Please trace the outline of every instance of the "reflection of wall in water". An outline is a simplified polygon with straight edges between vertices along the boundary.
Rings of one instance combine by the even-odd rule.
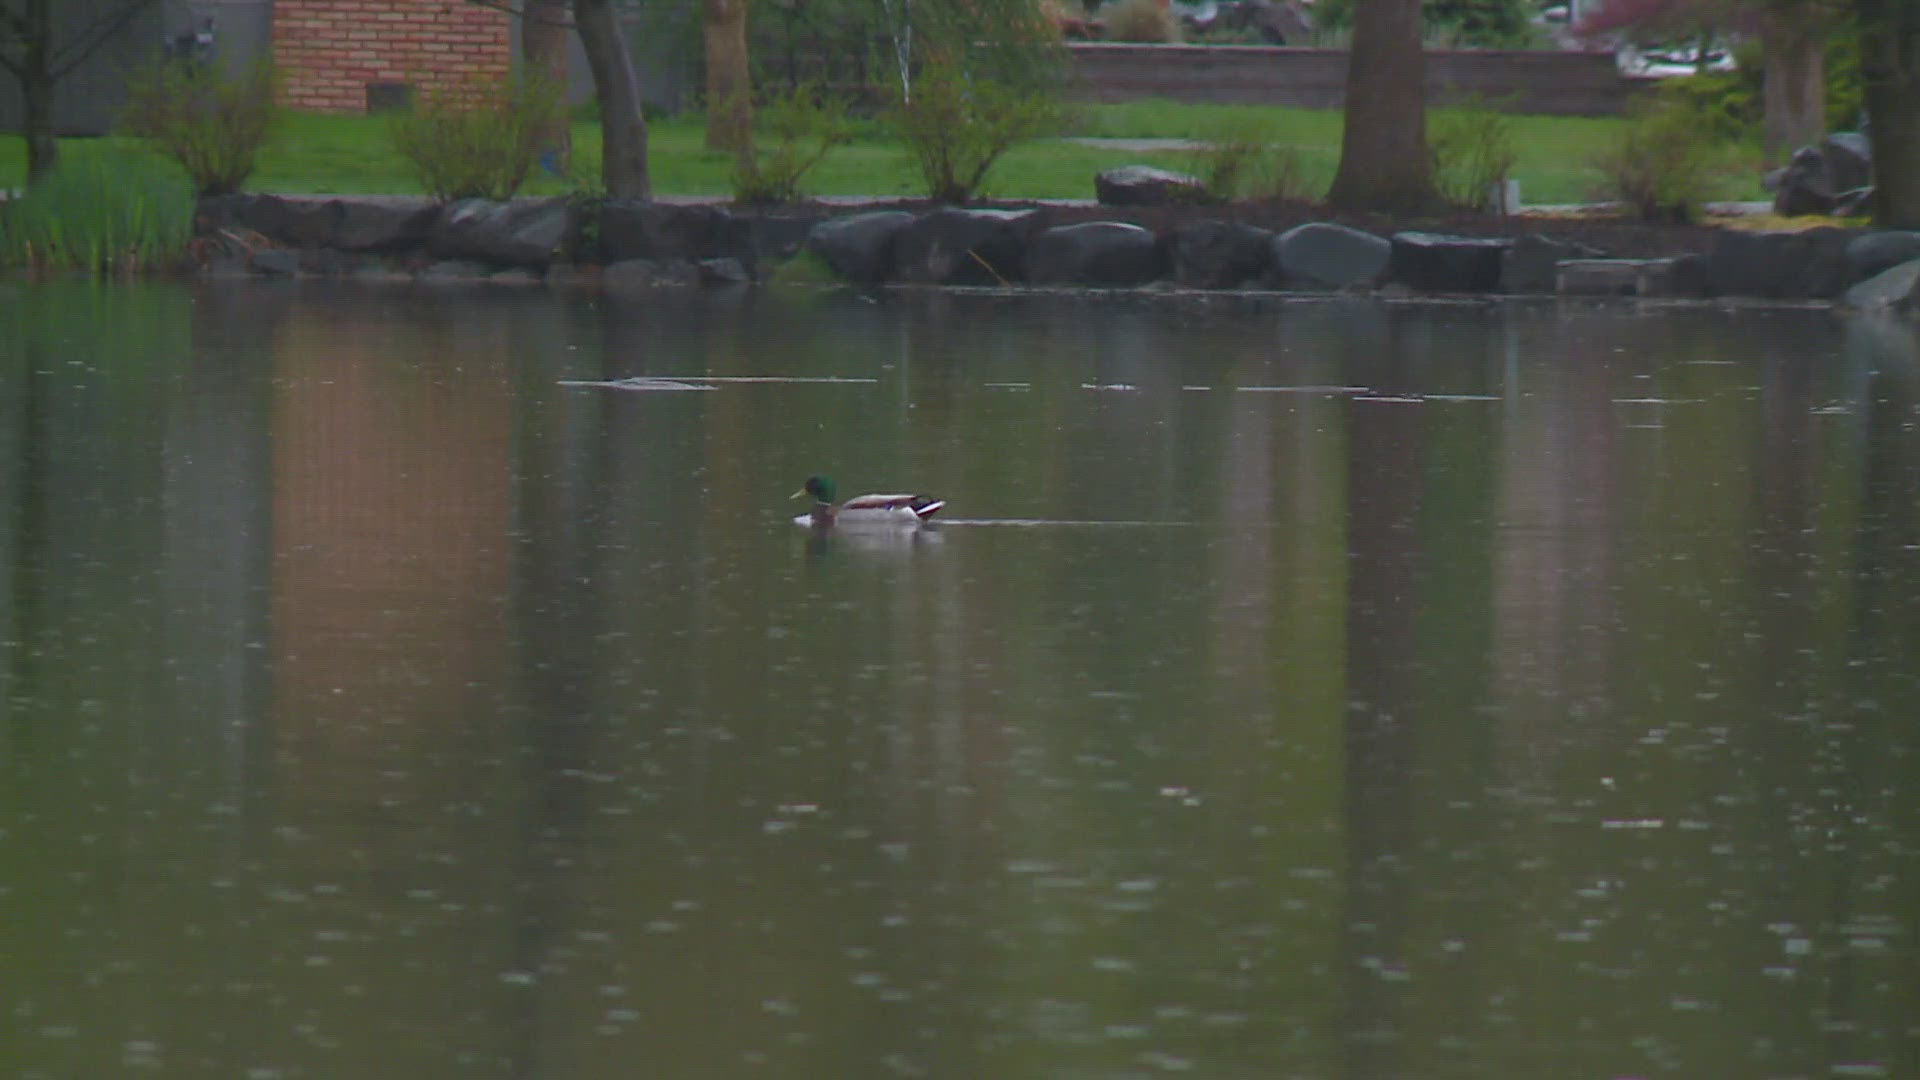
[[[355,747],[357,730],[402,727],[426,744],[462,737],[492,693],[507,652],[498,598],[506,593],[510,557],[504,541],[511,515],[508,461],[509,398],[496,359],[462,349],[459,373],[429,371],[390,360],[380,343],[317,318],[289,326],[279,346],[274,477],[274,619],[283,748],[307,764],[333,798],[376,800],[385,786]],[[408,738],[384,729],[368,745],[408,747]],[[410,773],[416,762],[393,763]]]

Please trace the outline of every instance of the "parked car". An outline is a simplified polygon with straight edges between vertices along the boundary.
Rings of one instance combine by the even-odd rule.
[[[1633,77],[1660,78],[1692,75],[1704,71],[1728,71],[1737,69],[1737,64],[1730,50],[1713,44],[1687,43],[1667,43],[1651,45],[1624,44],[1615,51],[1616,63],[1622,73]]]
[[[1172,0],[1171,9],[1187,30],[1194,32],[1225,31],[1252,32],[1269,45],[1305,44],[1311,35],[1312,21],[1308,6],[1300,0]]]

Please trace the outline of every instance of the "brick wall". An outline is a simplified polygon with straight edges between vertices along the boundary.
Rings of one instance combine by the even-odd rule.
[[[511,64],[510,17],[503,9],[457,0],[276,0],[273,18],[274,59],[282,78],[282,104],[295,109],[329,112],[365,112],[368,83],[403,83],[411,86],[416,96],[455,86],[472,77],[505,75]]]

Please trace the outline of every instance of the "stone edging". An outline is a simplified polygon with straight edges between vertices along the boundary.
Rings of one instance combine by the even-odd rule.
[[[1226,289],[1447,294],[1561,295],[1820,300],[1920,313],[1920,233],[1817,228],[1799,232],[1721,231],[1707,251],[1660,259],[1621,259],[1549,236],[1478,237],[1402,231],[1385,237],[1329,222],[1311,222],[1276,234],[1250,224],[1194,217],[1157,232],[1119,220],[1056,224],[1048,209],[792,209],[744,211],[703,204],[553,199],[437,203],[406,197],[305,198],[245,194],[202,200],[197,217],[198,244],[207,273],[602,284],[614,289],[670,285],[732,285],[762,280],[805,249],[841,279],[864,288],[891,284]]]

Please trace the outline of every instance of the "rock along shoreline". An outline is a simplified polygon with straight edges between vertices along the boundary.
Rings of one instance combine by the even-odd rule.
[[[841,281],[864,289],[897,285],[1200,290],[1455,296],[1608,296],[1820,302],[1920,316],[1920,232],[1825,227],[1777,232],[1707,227],[1673,229],[1554,217],[1466,218],[1401,229],[1381,219],[1320,220],[1301,207],[1264,215],[1226,206],[1030,205],[970,208],[883,204],[734,208],[705,203],[553,198],[438,203],[421,197],[242,194],[202,199],[196,211],[195,260],[203,274],[597,286],[616,292],[671,286],[737,286],[766,281],[786,262],[807,252]]]

